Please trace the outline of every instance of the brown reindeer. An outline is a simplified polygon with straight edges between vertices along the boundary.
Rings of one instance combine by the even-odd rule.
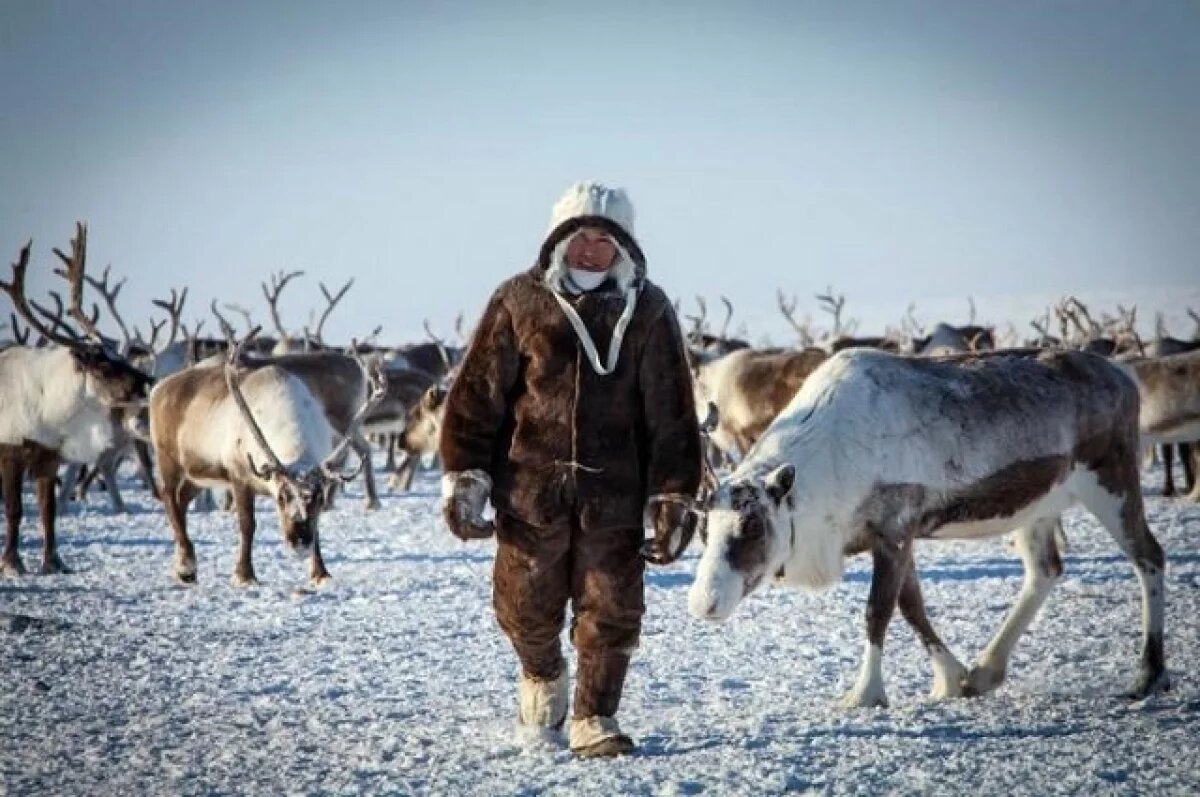
[[[232,580],[240,586],[257,583],[250,554],[256,525],[253,504],[255,494],[270,495],[275,502],[284,540],[297,553],[311,553],[310,578],[318,586],[330,578],[320,553],[318,522],[331,481],[352,479],[356,474],[335,473],[333,466],[353,443],[358,424],[384,388],[378,374],[370,376],[371,390],[358,392],[358,408],[339,444],[333,442],[339,435],[327,419],[325,407],[303,379],[274,363],[240,366],[242,345],[232,348],[225,365],[197,365],[163,380],[151,394],[151,433],[157,461],[160,492],[176,539],[175,577],[188,584],[196,580],[195,554],[186,527],[186,508],[201,486],[220,485],[231,489],[242,540]]]

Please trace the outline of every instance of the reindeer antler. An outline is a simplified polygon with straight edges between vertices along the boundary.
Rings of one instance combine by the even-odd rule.
[[[11,264],[13,277],[13,281],[9,283],[0,281],[0,289],[9,295],[16,311],[25,321],[45,339],[62,346],[69,347],[77,346],[82,341],[60,319],[56,319],[46,310],[27,298],[25,287],[25,280],[32,243],[31,239],[20,251],[17,260]],[[54,327],[48,326],[41,321],[39,315],[50,321]],[[66,335],[60,334],[55,330],[60,327],[66,330]],[[55,297],[61,310],[61,297]]]
[[[702,336],[707,325],[707,308],[705,300],[698,294],[695,298],[699,311],[699,315],[695,316],[689,315],[685,317],[693,323],[693,329],[690,336],[694,339],[698,339]]]
[[[814,339],[807,323],[801,325],[794,316],[798,301],[794,296],[788,303],[781,288],[777,288],[777,301],[780,311],[799,337],[802,346],[812,345]]]
[[[64,268],[55,269],[54,273],[66,280],[70,288],[70,301],[66,312],[79,326],[90,339],[103,346],[105,341],[96,324],[99,317],[99,307],[93,304],[93,314],[90,319],[83,310],[84,279],[86,275],[87,225],[81,222],[76,222],[76,232],[70,243],[72,253],[69,257],[56,247],[52,251],[64,263]]]
[[[368,390],[366,399],[352,419],[341,441],[320,466],[322,474],[328,478],[341,480],[346,482],[353,481],[367,464],[367,458],[361,458],[358,466],[353,472],[343,473],[334,471],[331,465],[339,460],[353,442],[354,435],[365,416],[385,397],[387,385],[387,376],[379,360],[369,365],[358,352],[358,342],[352,339],[350,353],[358,364],[367,380]]]
[[[100,279],[84,274],[83,279],[101,295],[105,302],[110,314],[117,325],[122,335],[123,349],[127,354],[131,349],[134,341],[125,322],[117,309],[116,302],[118,296],[127,279],[123,278],[110,288],[109,283],[111,264],[105,266]]]
[[[213,315],[217,320],[223,336],[230,345],[233,349],[233,344],[236,339],[236,332],[234,328],[221,314],[218,309],[216,300],[211,301],[210,310]],[[252,327],[247,338],[252,337],[251,333],[255,333],[261,327]]]
[[[166,345],[170,346],[176,341],[180,328],[183,308],[186,302],[188,288],[184,287],[181,293],[177,293],[176,289],[171,288],[171,296],[169,300],[159,299],[151,300],[154,305],[164,310],[168,313],[171,326]]]
[[[832,286],[828,286],[825,294],[819,294],[815,297],[821,305],[822,309],[829,313],[833,316],[833,328],[829,336],[835,338],[842,334],[843,328],[841,317],[845,302],[845,295],[834,295]]]
[[[319,287],[327,303],[326,309],[325,309],[316,325],[313,337],[318,343],[323,345],[323,326],[334,308],[352,286],[354,282],[353,277],[343,285],[336,295],[331,295],[327,288],[323,283],[319,283]]]
[[[269,289],[266,282],[262,283],[262,292],[268,303],[272,320],[281,340],[289,337],[283,326],[278,309],[278,301],[283,290],[292,279],[303,276],[304,272],[299,270],[286,273],[282,271],[271,275],[271,284]]]
[[[726,316],[721,329],[720,337],[724,339],[727,338],[729,326],[731,322],[733,314],[733,307],[731,302],[726,296],[722,295],[720,299],[726,309]]]
[[[255,418],[240,388],[238,372],[238,368],[245,345],[257,335],[260,329],[256,328],[244,338],[229,348],[225,369],[225,378],[227,386],[252,435],[268,460],[267,464],[260,469],[254,462],[250,452],[247,452],[247,461],[252,472],[261,480],[268,480],[278,473],[291,477],[290,473],[270,446]]]
[[[440,356],[447,370],[451,369],[453,365],[444,341],[432,331],[429,319],[424,319],[423,324],[424,330],[431,340],[436,346]]]
[[[24,346],[28,344],[32,329],[28,326],[22,331],[17,317],[15,313],[10,313],[10,322],[9,327],[12,333],[14,341],[18,344]]]

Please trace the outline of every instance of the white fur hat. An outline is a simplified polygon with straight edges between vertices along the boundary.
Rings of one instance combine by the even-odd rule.
[[[592,181],[583,181],[574,184],[568,188],[555,204],[552,210],[550,224],[548,232],[552,231],[567,220],[585,216],[599,216],[614,222],[627,232],[630,236],[634,236],[634,211],[633,206],[625,191],[619,188],[610,188],[598,182]]]

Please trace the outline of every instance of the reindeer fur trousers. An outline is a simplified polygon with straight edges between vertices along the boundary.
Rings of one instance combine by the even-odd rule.
[[[618,708],[631,652],[637,646],[644,609],[644,562],[639,552],[645,534],[641,528],[596,531],[582,529],[575,518],[565,518],[548,527],[535,527],[507,514],[496,515],[498,545],[493,582],[493,597],[497,621],[513,645],[526,676],[541,680],[554,680],[565,666],[559,641],[569,601],[572,607],[570,636],[578,654],[573,717],[613,716]]]

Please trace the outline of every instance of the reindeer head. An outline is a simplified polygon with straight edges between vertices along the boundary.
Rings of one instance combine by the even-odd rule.
[[[297,554],[308,555],[317,538],[319,516],[325,505],[330,486],[338,481],[352,481],[367,463],[361,462],[353,472],[344,473],[335,469],[345,456],[362,419],[384,394],[387,380],[380,368],[369,368],[352,348],[352,353],[365,373],[369,388],[364,402],[348,426],[342,440],[319,464],[286,466],[268,442],[240,387],[239,367],[244,347],[257,334],[257,329],[229,350],[225,367],[225,380],[230,394],[258,446],[262,462],[255,462],[255,453],[247,453],[247,461],[252,474],[267,486],[276,503],[284,540]],[[318,452],[307,451],[301,461],[311,463]],[[322,424],[326,423],[322,412],[319,417]]]
[[[101,403],[110,408],[116,408],[128,405],[145,406],[154,379],[121,358],[115,357],[101,346],[83,343],[72,346],[70,352],[78,370],[90,379],[85,380],[86,390]]]
[[[795,474],[794,466],[785,464],[765,475],[736,479],[719,486],[706,513],[706,544],[689,595],[689,610],[696,618],[720,621],[728,618],[742,599],[756,589],[766,578],[780,570],[791,551],[791,517],[793,506],[791,495]]]
[[[327,477],[322,468],[315,468],[298,475],[285,471],[277,471],[269,475],[268,481],[276,506],[283,538],[292,551],[302,557],[309,554],[317,537],[319,517],[325,506],[328,482]]]
[[[445,400],[448,394],[446,389],[440,382],[432,385],[424,392],[420,401],[408,411],[403,438],[404,451],[422,456],[436,452],[440,436]]]

